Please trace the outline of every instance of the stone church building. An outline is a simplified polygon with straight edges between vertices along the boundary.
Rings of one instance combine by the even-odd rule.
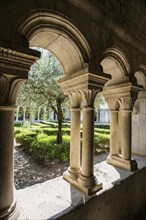
[[[76,207],[70,212],[62,214],[60,219],[83,220],[130,220],[134,219],[135,213],[143,207],[146,203],[146,82],[146,4],[145,0],[111,0],[107,1],[103,0],[0,0],[0,220],[14,220],[19,219],[20,212],[20,208],[14,192],[13,167],[14,162],[13,155],[13,139],[14,115],[16,107],[16,100],[20,87],[27,79],[31,65],[39,59],[40,55],[37,51],[30,49],[30,47],[41,47],[48,50],[55,55],[62,65],[64,70],[64,77],[58,80],[58,83],[66,95],[70,97],[71,113],[71,132],[70,155],[70,167],[62,176],[71,186],[75,186],[76,190],[91,198],[81,206]],[[110,113],[110,153],[106,160],[109,168],[120,169],[127,174],[127,178],[116,185],[113,184],[107,191],[102,191],[105,187],[102,181],[98,181],[98,169],[96,176],[94,170],[93,152],[94,116],[94,101],[97,93],[103,91]],[[83,143],[81,152],[80,139],[80,115],[81,107],[83,114]],[[143,167],[140,166],[139,161],[143,161]],[[139,155],[139,160],[136,159],[135,155]]]

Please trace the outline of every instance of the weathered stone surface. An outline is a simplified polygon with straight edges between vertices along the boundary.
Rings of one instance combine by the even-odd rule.
[[[133,216],[146,201],[145,195],[146,191],[145,186],[146,182],[145,173],[146,161],[144,158],[136,156],[136,159],[138,162],[139,171],[135,173],[125,171],[107,164],[106,161],[101,161],[106,158],[107,154],[105,155],[100,155],[97,159],[98,163],[94,165],[95,174],[98,180],[103,183],[103,189],[98,192],[93,196],[87,196],[83,193],[72,187],[64,181],[62,177],[56,178],[52,180],[47,181],[41,184],[37,184],[31,187],[17,191],[17,197],[21,205],[24,212],[23,216],[25,215],[27,219],[35,220],[46,219],[70,219],[74,220],[78,219],[89,220],[96,220],[98,216],[99,219],[120,220],[127,219],[127,217]],[[77,207],[81,204],[84,204],[84,206]],[[20,217],[20,220],[24,219]],[[141,185],[141,180],[143,182]]]
[[[14,205],[13,201],[13,142],[12,138],[13,134],[12,128],[13,122],[9,120],[8,116],[6,120],[7,113],[3,114],[2,112],[12,111],[17,97],[19,87],[27,78],[29,69],[32,64],[39,56],[36,52],[29,49],[29,46],[40,46],[46,48],[56,55],[62,64],[66,75],[60,82],[65,92],[70,92],[78,90],[93,90],[101,91],[107,81],[106,89],[110,86],[117,86],[112,95],[110,90],[106,91],[110,98],[117,98],[119,103],[118,108],[123,111],[118,116],[118,120],[121,119],[120,126],[122,129],[122,135],[119,139],[121,146],[123,163],[127,164],[131,159],[131,129],[130,124],[131,114],[127,111],[131,111],[138,92],[136,78],[140,80],[139,84],[145,89],[145,82],[134,73],[143,71],[146,61],[145,53],[146,49],[145,39],[146,33],[146,15],[145,11],[146,7],[144,0],[139,1],[109,0],[111,1],[65,0],[53,0],[31,1],[21,0],[7,1],[1,0],[0,5],[0,75],[0,104],[1,108],[0,115],[1,120],[0,145],[0,177],[2,181],[0,181],[0,213],[1,219],[6,209],[13,214]],[[131,186],[128,193],[123,197],[120,193],[121,198],[126,198],[125,208],[119,217],[118,213],[123,202],[123,199],[116,200],[113,204],[110,199],[103,204],[102,200],[98,210],[104,206],[104,211],[99,218],[106,219],[106,213],[108,213],[111,219],[125,219],[126,213],[126,208],[132,210],[128,203],[129,196],[134,202],[134,190],[139,188],[145,192],[143,188],[144,181],[136,182],[141,174],[137,174],[137,178],[134,178],[135,184],[129,182],[125,188]],[[90,126],[90,121],[93,125],[93,114],[88,113],[87,117],[89,120],[85,127],[89,126],[91,130],[86,138],[88,147],[85,147],[83,157],[84,164],[83,174],[90,170],[92,178],[93,156],[90,151],[90,145],[93,152],[93,126]],[[139,121],[136,125],[139,133],[138,137],[142,143],[137,143],[139,149],[143,148],[143,152],[145,155],[145,119],[142,114]],[[92,211],[98,207],[93,205],[89,206],[88,213],[82,209],[82,219],[94,218],[96,212]],[[87,98],[86,107],[93,107],[93,99]],[[107,82],[108,78],[109,73],[113,78]],[[16,215],[12,215],[10,219],[16,219]],[[89,93],[81,99],[86,99]],[[56,197],[57,203],[61,197]],[[139,202],[139,198],[136,194],[137,202]],[[139,205],[133,207],[135,211]],[[121,95],[119,98],[119,86]],[[44,205],[48,205],[46,199]],[[86,146],[86,140],[83,145]],[[5,194],[8,188],[7,196]],[[142,128],[138,128],[139,124]],[[50,192],[47,191],[50,197]],[[113,205],[111,208],[110,203]],[[115,195],[113,191],[112,195]]]

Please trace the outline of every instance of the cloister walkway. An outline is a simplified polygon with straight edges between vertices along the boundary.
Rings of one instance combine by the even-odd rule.
[[[21,206],[22,211],[19,220],[35,220],[56,219],[61,218],[62,215],[66,214],[77,206],[82,204],[93,197],[96,197],[98,204],[97,208],[101,208],[103,204],[100,202],[103,201],[102,195],[104,197],[108,196],[109,200],[110,201],[114,195],[114,199],[117,199],[117,194],[119,197],[121,193],[120,190],[118,192],[118,186],[126,182],[130,176],[135,175],[134,173],[120,169],[121,168],[116,168],[106,163],[105,159],[107,156],[107,152],[106,154],[102,154],[97,157],[95,163],[94,168],[95,174],[99,181],[103,183],[103,189],[98,192],[93,196],[87,197],[86,195],[67,183],[67,182],[63,180],[62,176],[46,181],[43,183],[36,184],[27,188],[16,191],[16,195],[19,202]],[[146,162],[145,158],[138,156],[134,156],[138,163],[139,170],[146,166]],[[140,219],[142,220],[145,215],[144,211],[137,214],[140,214],[134,219],[137,220],[139,216],[143,216]],[[114,190],[114,194],[112,195],[112,194]],[[66,217],[62,219],[67,219]],[[112,193],[109,192],[112,191]]]

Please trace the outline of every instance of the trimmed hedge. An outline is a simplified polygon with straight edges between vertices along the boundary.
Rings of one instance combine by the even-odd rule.
[[[22,128],[16,127],[15,130],[15,134],[16,142],[20,144],[22,149],[26,152],[30,154],[37,160],[42,162],[43,163],[51,163],[54,159],[58,159],[61,162],[67,161],[69,160],[70,138],[70,128],[67,127],[62,129],[63,139],[63,140],[62,144],[57,144],[56,141],[57,132],[57,128],[41,127],[41,125],[35,123],[28,128]],[[107,129],[95,128],[94,135],[94,153],[98,154],[109,150],[109,132],[111,132]],[[82,130],[81,133],[82,135]],[[82,143],[82,138],[81,141]]]
[[[21,133],[15,135],[16,142],[20,144],[21,144],[21,148],[26,152],[31,154],[33,157],[39,161],[44,162],[42,163],[47,162],[51,163],[54,159],[58,159],[62,162],[70,160],[69,159],[69,155],[70,137],[68,136],[62,136],[63,140],[62,144],[56,144],[56,137],[55,135],[49,136],[45,134],[37,134],[33,132],[29,133],[25,132],[21,132]]]
[[[109,135],[106,134],[94,133],[94,152],[98,154],[102,152],[110,151],[109,150]]]
[[[104,134],[110,134],[110,130],[109,129],[95,128],[94,127],[94,132]]]
[[[106,129],[110,129],[110,124],[95,124],[94,127],[97,128]]]

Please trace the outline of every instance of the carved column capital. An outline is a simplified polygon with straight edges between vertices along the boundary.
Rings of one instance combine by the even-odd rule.
[[[18,52],[13,50],[0,47],[0,106],[11,106],[15,105],[16,100],[18,91],[23,82],[24,83],[28,76],[28,72],[31,66],[38,58],[38,53],[37,56],[35,50],[33,56],[33,51],[31,50],[26,53]]]
[[[120,106],[120,110],[132,110],[136,99],[135,97],[123,97],[119,99]]]
[[[106,102],[107,100],[108,106],[110,111],[118,111],[119,107],[119,102],[117,98],[106,99],[105,97]]]
[[[23,79],[16,77],[11,76],[13,77],[11,77],[4,74],[0,74],[0,106],[7,105],[13,105],[11,106],[15,105],[16,100],[18,92],[20,87],[25,81],[25,79]]]
[[[80,108],[81,100],[81,96],[79,92],[69,92],[65,94],[68,95],[69,98],[71,103],[71,108]]]
[[[83,107],[94,107],[94,104],[95,98],[98,92],[97,90],[83,89],[85,90],[81,90],[79,91],[80,93],[81,94]]]

